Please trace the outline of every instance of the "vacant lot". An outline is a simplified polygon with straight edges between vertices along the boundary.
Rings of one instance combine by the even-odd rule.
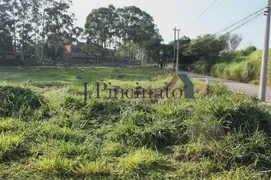
[[[182,98],[168,99],[130,99],[124,98],[108,99],[103,95],[101,99],[90,98],[83,104],[83,96],[84,92],[83,83],[87,81],[89,92],[95,91],[95,81],[104,82],[127,88],[135,87],[137,82],[141,87],[164,87],[166,82],[170,81],[174,74],[154,68],[102,68],[94,67],[41,68],[37,67],[29,68],[6,68],[0,67],[0,179],[205,179],[266,179],[270,178],[271,160],[271,108],[259,104],[255,98],[234,92],[230,92],[224,87],[218,84],[212,84],[207,94],[205,86],[196,82],[196,99],[186,100]],[[183,87],[179,81],[175,86]]]

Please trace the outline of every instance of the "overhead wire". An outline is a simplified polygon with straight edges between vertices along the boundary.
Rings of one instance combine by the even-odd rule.
[[[198,20],[204,15],[206,14],[211,7],[213,7],[213,5],[219,0],[214,0],[207,8],[207,9],[202,12],[204,13],[202,13],[196,18],[192,24],[193,24]]]
[[[216,7],[215,5],[215,8],[208,12],[211,13],[212,12],[221,6],[225,1],[226,0],[222,0]]]
[[[257,18],[261,17],[262,14],[260,14],[258,15],[242,24],[232,30],[227,32],[226,34],[229,34],[234,31],[238,29],[251,22],[254,20],[259,19]],[[207,43],[199,47],[194,48],[192,49],[193,51],[199,49],[200,49],[213,43],[211,42],[207,42]]]
[[[228,34],[238,29],[252,21],[255,20],[255,19],[260,17],[264,11],[263,10],[267,7],[263,7],[265,8],[262,8],[251,14],[235,23],[215,33],[214,35],[217,35],[223,32],[228,30],[228,29],[232,28],[237,25],[238,25],[238,26],[231,30],[226,33],[227,34]],[[186,43],[179,47],[182,48],[187,48],[190,44],[191,43]],[[243,24],[240,24],[241,23]]]
[[[194,24],[195,24],[195,22],[205,15],[209,14],[208,13],[208,10],[210,14],[210,12],[212,12],[220,6],[224,1],[224,0],[221,1],[220,4],[210,11],[209,11],[211,8],[212,7],[214,6],[216,2],[219,2],[219,0],[216,0],[212,2],[208,7],[208,8],[203,11],[194,21],[190,23],[185,26],[187,29],[187,27],[192,28],[188,26],[190,26]]]
[[[228,29],[229,29],[234,26],[239,24],[240,23],[241,23],[255,14],[256,14],[261,11],[265,9],[266,7],[263,3],[261,6],[257,8],[257,9],[261,7],[261,9],[260,9],[255,12],[251,14],[250,14],[244,18],[237,22],[231,25],[230,26],[223,29],[216,33],[216,34],[219,33],[220,33],[227,30]],[[224,1],[225,0],[222,0],[219,5],[215,7],[211,12],[218,8]],[[214,2],[211,4],[211,8],[212,6],[212,4],[216,2]],[[180,43],[184,42],[184,40],[180,42]]]
[[[259,14],[257,13],[262,13],[263,11],[266,7],[262,8],[251,14],[235,23],[221,30],[214,34],[219,34],[220,33],[227,30],[228,29],[230,29],[231,27],[235,27],[234,26],[239,24],[240,23],[241,23],[246,20],[253,16]]]

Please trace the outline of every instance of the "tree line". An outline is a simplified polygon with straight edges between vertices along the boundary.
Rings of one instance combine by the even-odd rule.
[[[17,53],[23,62],[28,59],[43,60],[49,58],[56,60],[61,56],[62,46],[73,44],[79,47],[85,52],[89,54],[102,54],[109,50],[117,57],[125,57],[130,60],[138,60],[148,62],[156,62],[160,67],[164,67],[168,63],[175,63],[174,56],[174,41],[164,45],[162,36],[161,36],[152,16],[146,12],[135,6],[130,6],[121,8],[117,8],[112,5],[92,10],[87,17],[84,28],[76,26],[76,19],[74,14],[69,11],[72,4],[72,0],[0,0],[0,57],[4,57],[7,51]],[[227,34],[219,36],[208,34],[194,39],[187,37],[180,38],[180,64],[190,64],[203,59],[207,59],[211,62],[216,61],[220,55],[236,49],[242,40],[241,36]]]
[[[75,41],[77,41],[83,31],[83,29],[74,25],[75,19],[75,15],[69,12],[69,9],[73,3],[69,0],[0,0],[0,52],[2,56],[7,52],[14,52],[19,54],[23,62],[25,58],[38,57],[42,58],[47,57],[57,57],[59,48],[65,44],[69,44]],[[47,54],[43,54],[44,51]]]
[[[183,65],[182,69],[188,70],[192,67],[191,65],[199,61],[204,61],[209,66],[214,65],[212,64],[218,63],[225,60],[226,59],[222,57],[226,57],[231,52],[236,50],[242,41],[242,37],[240,35],[236,34],[232,34],[226,33],[228,34],[215,35],[217,34],[206,34],[202,36],[197,36],[196,38],[192,39],[188,37],[185,36],[180,39],[179,38],[180,54],[179,53],[180,60],[179,60],[181,65]],[[174,45],[174,42],[170,42],[171,45]]]

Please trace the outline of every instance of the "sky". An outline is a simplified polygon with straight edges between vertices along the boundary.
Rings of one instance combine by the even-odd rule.
[[[176,27],[181,30],[180,37],[185,36],[192,38],[209,33],[215,33],[231,25],[258,10],[262,8],[266,5],[266,0],[218,0],[206,14],[196,21],[195,21],[215,0],[73,0],[73,4],[71,11],[76,14],[77,21],[77,25],[84,27],[86,18],[91,11],[100,7],[106,7],[111,4],[118,8],[119,7],[129,6],[133,5],[136,6],[150,14],[154,19],[154,21],[158,28],[166,44],[174,39],[173,28]],[[245,48],[252,45],[262,50],[263,45],[265,21],[265,17],[264,15],[233,32],[242,36],[243,40],[238,49]]]

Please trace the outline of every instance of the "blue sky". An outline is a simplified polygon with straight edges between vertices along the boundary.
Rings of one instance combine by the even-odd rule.
[[[248,15],[265,6],[267,0],[217,0],[217,3],[209,10],[207,14],[202,17],[193,24],[194,20],[215,0],[74,0],[73,3],[72,12],[75,13],[77,20],[78,18],[77,24],[83,27],[87,16],[92,10],[101,7],[106,7],[110,4],[112,4],[116,7],[120,7],[134,5],[140,8],[153,16],[156,24],[160,31],[160,33],[163,37],[166,43],[173,40],[173,28],[175,27],[182,29],[181,36],[185,35],[191,38],[208,33],[215,33],[228,26],[240,20]],[[264,28],[265,16],[262,16],[258,19],[253,21],[234,32],[242,36],[243,40],[239,48],[244,48],[248,46],[253,45],[260,49],[263,47]]]

